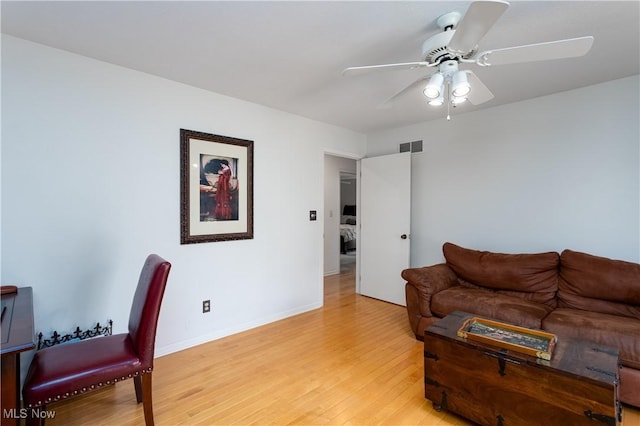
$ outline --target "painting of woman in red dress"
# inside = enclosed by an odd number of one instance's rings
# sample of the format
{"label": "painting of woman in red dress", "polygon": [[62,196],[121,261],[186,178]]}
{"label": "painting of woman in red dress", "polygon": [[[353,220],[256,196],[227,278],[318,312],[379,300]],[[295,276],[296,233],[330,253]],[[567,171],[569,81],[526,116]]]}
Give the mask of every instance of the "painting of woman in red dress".
{"label": "painting of woman in red dress", "polygon": [[237,177],[234,177],[232,169],[237,167],[237,159],[217,158],[213,158],[207,155],[202,155],[201,160],[204,165],[201,169],[200,178],[200,221],[213,221],[238,220],[238,189],[239,187]]}

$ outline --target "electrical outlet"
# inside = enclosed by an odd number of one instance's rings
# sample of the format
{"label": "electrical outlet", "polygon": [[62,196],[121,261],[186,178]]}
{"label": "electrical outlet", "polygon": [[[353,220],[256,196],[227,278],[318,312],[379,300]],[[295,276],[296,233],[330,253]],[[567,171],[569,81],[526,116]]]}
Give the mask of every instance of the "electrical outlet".
{"label": "electrical outlet", "polygon": [[210,300],[204,300],[202,303],[202,311],[203,313],[207,313],[210,312],[211,306]]}

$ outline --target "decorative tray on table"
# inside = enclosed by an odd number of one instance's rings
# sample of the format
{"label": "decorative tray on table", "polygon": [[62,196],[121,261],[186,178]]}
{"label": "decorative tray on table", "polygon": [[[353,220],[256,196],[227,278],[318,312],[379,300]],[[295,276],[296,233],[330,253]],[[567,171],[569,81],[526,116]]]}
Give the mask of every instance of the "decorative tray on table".
{"label": "decorative tray on table", "polygon": [[534,356],[546,360],[550,360],[557,340],[556,335],[538,330],[535,330],[477,317],[473,317],[466,320],[457,332],[458,336],[469,340],[473,340],[505,349]]}

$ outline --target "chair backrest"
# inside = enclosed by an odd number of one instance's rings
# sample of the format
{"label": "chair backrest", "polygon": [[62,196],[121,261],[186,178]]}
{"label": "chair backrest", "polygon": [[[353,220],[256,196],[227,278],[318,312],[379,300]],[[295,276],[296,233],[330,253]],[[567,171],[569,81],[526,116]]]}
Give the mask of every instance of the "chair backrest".
{"label": "chair backrest", "polygon": [[151,254],[147,258],[141,272],[131,308],[128,327],[133,346],[139,356],[144,368],[150,368],[153,364],[154,351],[157,323],[164,292],[171,264],[155,254]]}

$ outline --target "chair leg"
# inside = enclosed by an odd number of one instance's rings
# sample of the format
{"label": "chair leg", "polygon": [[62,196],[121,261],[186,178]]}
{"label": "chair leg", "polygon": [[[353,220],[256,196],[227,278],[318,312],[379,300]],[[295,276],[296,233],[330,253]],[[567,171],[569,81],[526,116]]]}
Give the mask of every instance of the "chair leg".
{"label": "chair leg", "polygon": [[134,377],[134,384],[137,403],[142,403],[143,401],[143,396],[142,387],[141,376],[140,375]]}
{"label": "chair leg", "polygon": [[143,406],[145,421],[145,426],[154,426],[153,410],[152,399],[152,373],[148,373],[141,376],[141,383],[143,402]]}

